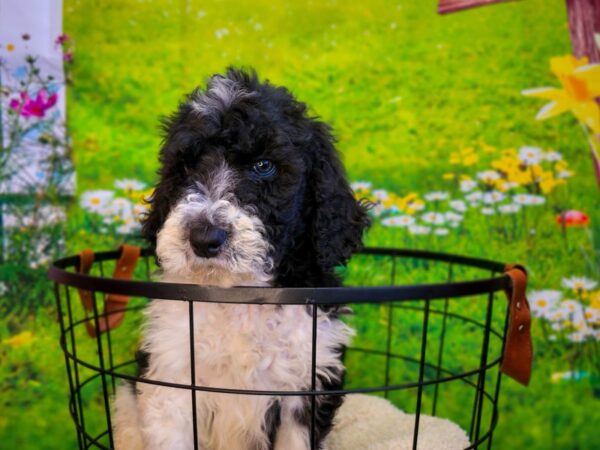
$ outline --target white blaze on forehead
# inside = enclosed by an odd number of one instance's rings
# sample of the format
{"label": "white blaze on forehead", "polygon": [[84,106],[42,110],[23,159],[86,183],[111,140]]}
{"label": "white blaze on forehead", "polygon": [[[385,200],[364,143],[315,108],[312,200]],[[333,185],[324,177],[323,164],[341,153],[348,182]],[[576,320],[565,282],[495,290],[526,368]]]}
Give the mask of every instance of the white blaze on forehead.
{"label": "white blaze on forehead", "polygon": [[205,116],[213,116],[221,114],[233,105],[237,101],[252,96],[253,94],[244,89],[238,82],[221,76],[214,76],[209,80],[206,92],[197,94],[191,101],[190,104],[194,110]]}

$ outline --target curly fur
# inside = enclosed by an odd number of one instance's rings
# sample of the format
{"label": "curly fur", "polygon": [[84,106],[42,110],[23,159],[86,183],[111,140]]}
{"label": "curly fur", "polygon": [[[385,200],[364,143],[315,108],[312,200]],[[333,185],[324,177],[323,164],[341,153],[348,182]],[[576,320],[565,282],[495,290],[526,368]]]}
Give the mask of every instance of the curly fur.
{"label": "curly fur", "polygon": [[[163,280],[223,286],[243,285],[272,286],[338,286],[335,267],[344,264],[361,243],[362,232],[369,225],[365,207],[354,199],[335,148],[329,126],[308,115],[306,106],[294,98],[287,89],[260,81],[254,73],[230,68],[225,76],[215,75],[209,80],[206,91],[195,90],[183,101],[174,115],[164,122],[165,141],[160,153],[159,181],[150,200],[151,209],[143,225],[143,236],[155,245]],[[309,310],[301,306],[195,304],[194,308],[196,361],[198,385],[271,390],[302,390],[310,388],[312,318]],[[305,450],[310,448],[309,438],[311,401],[303,397],[238,396],[198,392],[199,447],[206,450]],[[135,391],[125,385],[119,389],[115,404],[115,436],[118,449],[193,449],[190,392],[138,383]],[[156,300],[149,306],[142,344],[147,359],[142,377],[190,384],[188,316],[187,303]],[[329,309],[318,312],[317,386],[324,390],[340,388],[344,372],[340,355],[352,332],[338,317],[339,310]],[[196,257],[189,244],[190,228],[202,222],[227,230],[228,238],[217,258]],[[342,397],[325,395],[317,397],[316,443],[321,449]],[[273,177],[258,177],[251,167],[259,159],[269,159],[277,169]]]}

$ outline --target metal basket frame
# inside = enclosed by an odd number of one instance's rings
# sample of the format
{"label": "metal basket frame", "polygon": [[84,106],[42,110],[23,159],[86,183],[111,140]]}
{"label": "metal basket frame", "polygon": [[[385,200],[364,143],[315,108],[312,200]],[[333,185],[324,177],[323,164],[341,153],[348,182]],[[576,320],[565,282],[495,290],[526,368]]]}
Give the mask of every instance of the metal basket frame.
{"label": "metal basket frame", "polygon": [[[117,379],[190,390],[194,430],[194,448],[198,450],[196,406],[196,393],[201,391],[237,395],[301,396],[312,398],[311,450],[315,450],[315,398],[320,395],[339,395],[382,392],[386,398],[390,392],[406,389],[417,389],[413,443],[413,449],[417,449],[424,387],[434,387],[432,415],[436,415],[439,385],[459,380],[473,387],[475,393],[468,435],[472,444],[465,449],[491,448],[493,435],[498,419],[498,400],[502,376],[498,369],[494,385],[486,391],[486,374],[501,364],[508,324],[508,303],[501,330],[492,326],[493,305],[496,292],[511,289],[511,280],[504,272],[505,264],[483,259],[433,252],[386,248],[364,248],[359,254],[392,258],[391,285],[370,287],[298,288],[245,287],[221,288],[187,284],[113,279],[104,276],[104,263],[120,257],[120,250],[95,253],[95,261],[99,266],[100,276],[85,275],[75,271],[80,262],[79,256],[66,257],[55,262],[49,270],[49,278],[53,280],[60,327],[60,345],[64,355],[70,391],[69,409],[76,428],[80,449],[94,448],[113,449],[110,400]],[[308,305],[312,310],[312,370],[310,391],[273,391],[219,388],[196,385],[194,334],[194,302],[253,304]],[[98,331],[100,319],[108,317],[100,309],[97,293],[105,293],[188,302],[189,314],[191,384],[180,384],[138,377],[122,372],[123,367],[135,364],[135,359],[115,366],[110,329],[106,334],[105,343],[100,332],[96,337],[98,365],[78,357],[76,329],[84,327],[85,322],[92,321]],[[386,351],[353,347],[349,350],[385,357],[385,384],[381,386],[322,391],[316,388],[317,307],[354,304],[385,304],[389,310]],[[484,330],[478,367],[459,373],[444,368],[443,360],[447,318],[457,319]],[[416,358],[392,352],[392,316],[395,308],[423,312],[420,355]],[[405,258],[446,263],[448,267],[447,283],[411,285],[394,285],[397,258]],[[106,417],[106,430],[94,436],[86,428],[82,389],[96,378],[101,379],[103,404]],[[485,322],[449,311],[449,300],[475,295],[487,295]],[[418,365],[418,379],[408,383],[390,384],[390,364],[395,357]],[[93,298],[93,316],[75,320],[69,287],[91,291]],[[426,361],[429,320],[431,315],[441,315],[442,322],[435,365]],[[489,271],[489,278],[468,281],[453,282],[453,272],[456,265]],[[481,426],[484,398],[492,407],[490,424]],[[502,352],[490,357],[490,339],[493,335],[501,341]],[[150,277],[150,259],[155,256],[150,249],[143,249],[141,255],[145,262],[146,278]],[[80,376],[80,366],[92,370],[95,374],[85,379]],[[436,371],[436,379],[425,379],[425,369]],[[141,310],[144,306],[128,306],[123,311]],[[416,300],[422,302],[422,308],[407,303]],[[443,303],[442,308],[432,307],[432,303]],[[469,380],[475,375],[476,381]]]}

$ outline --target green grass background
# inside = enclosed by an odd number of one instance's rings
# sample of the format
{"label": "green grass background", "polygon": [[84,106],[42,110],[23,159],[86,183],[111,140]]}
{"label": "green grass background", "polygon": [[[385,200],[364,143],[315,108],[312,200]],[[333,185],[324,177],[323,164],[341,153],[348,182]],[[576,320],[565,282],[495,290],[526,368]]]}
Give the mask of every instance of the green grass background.
{"label": "green grass background", "polygon": [[[155,179],[160,138],[157,125],[160,117],[171,112],[185,93],[231,64],[256,68],[260,76],[287,87],[334,128],[350,179],[371,181],[375,187],[401,193],[448,189],[441,175],[448,171],[449,153],[481,142],[505,149],[533,145],[562,152],[576,173],[560,201],[562,207],[587,211],[598,233],[600,202],[584,137],[572,118],[566,115],[543,123],[533,120],[540,103],[520,96],[523,88],[557,84],[548,70],[549,57],[570,53],[565,5],[562,0],[530,0],[483,8],[442,17],[435,14],[436,1],[291,1],[101,0],[65,0],[64,30],[75,39],[74,85],[69,89],[68,116],[78,180],[78,190],[111,188],[116,178],[136,178],[151,184]],[[2,321],[2,338],[26,329],[32,332],[31,342],[17,348],[0,347],[3,370],[0,449],[64,449],[76,447],[75,433],[67,411],[66,380],[51,310],[43,310],[25,320],[7,318]],[[552,384],[550,374],[571,369],[570,349],[557,347],[543,340],[540,328],[534,329],[536,360],[531,386],[526,389],[506,377],[503,382],[499,423],[494,440],[494,449],[551,449],[592,450],[600,447],[600,388],[591,381]],[[587,230],[573,230],[566,244],[554,220],[554,212],[548,207],[535,218],[536,235],[532,237],[525,228],[517,239],[507,239],[483,218],[470,221],[464,233],[443,238],[408,238],[402,231],[374,225],[365,241],[371,245],[406,246],[481,256],[502,261],[523,261],[529,268],[533,288],[558,288],[562,276],[594,274],[580,252],[591,250]],[[68,248],[71,253],[87,245],[97,248],[102,240],[85,231],[82,213],[74,203],[70,211]],[[374,346],[386,312],[373,307],[362,314],[364,321],[357,325]],[[464,406],[458,392],[446,409],[458,416],[463,405],[470,416],[471,402]],[[374,272],[371,265],[358,262],[357,270]],[[362,363],[376,373],[381,362]],[[365,381],[371,382],[369,369],[364,371]],[[228,30],[220,39],[215,32]]]}

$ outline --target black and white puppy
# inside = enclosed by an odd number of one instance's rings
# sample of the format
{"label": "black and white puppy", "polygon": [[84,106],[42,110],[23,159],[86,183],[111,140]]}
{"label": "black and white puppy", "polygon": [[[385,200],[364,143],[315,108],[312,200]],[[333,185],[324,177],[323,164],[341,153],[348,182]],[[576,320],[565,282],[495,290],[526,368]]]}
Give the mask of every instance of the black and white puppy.
{"label": "black and white puppy", "polygon": [[[340,283],[333,268],[344,263],[361,244],[362,233],[369,222],[365,207],[354,199],[327,125],[309,116],[306,105],[298,101],[285,88],[259,81],[255,73],[230,68],[225,76],[214,75],[205,90],[194,90],[165,124],[165,141],[160,156],[160,180],[150,201],[151,208],[143,226],[143,235],[155,246],[163,281],[219,286],[336,286]],[[196,385],[213,387],[300,392],[311,387],[312,316],[305,306],[195,304]],[[310,448],[311,406],[310,397],[240,395],[197,392],[198,447],[205,450],[306,450]],[[134,389],[123,385],[117,392],[113,422],[117,450],[185,450],[194,448],[191,397],[189,391],[138,382]],[[187,302],[154,300],[147,309],[142,348],[149,358],[141,377],[183,384],[191,383]],[[317,369],[318,389],[340,389],[344,370],[340,357],[352,333],[333,310],[318,312]],[[321,449],[342,398],[334,395],[317,397],[316,441]]]}

